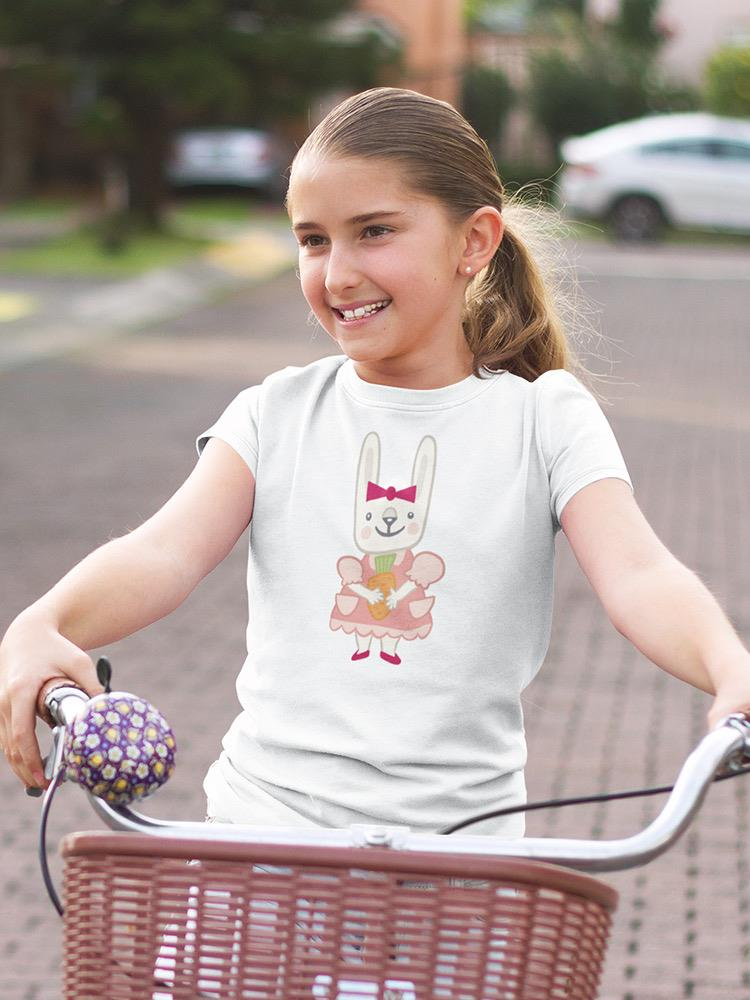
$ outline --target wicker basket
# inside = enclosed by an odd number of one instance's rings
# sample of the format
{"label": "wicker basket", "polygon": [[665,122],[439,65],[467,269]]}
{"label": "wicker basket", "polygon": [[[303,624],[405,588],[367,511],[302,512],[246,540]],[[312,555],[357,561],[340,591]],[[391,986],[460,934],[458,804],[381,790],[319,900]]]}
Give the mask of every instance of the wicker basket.
{"label": "wicker basket", "polygon": [[69,836],[62,844],[65,866],[65,999],[72,1000],[193,1000],[204,997],[225,1000],[368,1000],[595,1000],[617,893],[597,880],[547,864],[503,858],[404,852],[378,848],[305,847],[172,839],[104,832]]}

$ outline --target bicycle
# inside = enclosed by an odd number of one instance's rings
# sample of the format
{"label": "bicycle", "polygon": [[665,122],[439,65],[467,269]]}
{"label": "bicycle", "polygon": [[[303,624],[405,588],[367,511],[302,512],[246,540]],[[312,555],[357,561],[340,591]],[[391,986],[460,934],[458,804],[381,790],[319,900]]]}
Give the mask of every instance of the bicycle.
{"label": "bicycle", "polygon": [[[496,837],[413,833],[407,827],[356,825],[344,830],[305,830],[156,820],[88,792],[94,810],[110,829],[65,837],[64,1000],[230,1000],[310,1000],[428,1000],[595,1000],[618,893],[591,874],[644,865],[669,848],[687,828],[713,780],[747,771],[750,758],[750,720],[734,714],[704,737],[686,760],[661,814],[639,834],[613,842],[535,838],[508,841]],[[95,702],[78,689],[52,682],[41,692],[40,711],[55,726],[46,775],[52,779],[42,814],[42,835],[52,797],[64,774],[72,733]],[[44,835],[39,848],[49,890],[55,895],[46,871]]]}

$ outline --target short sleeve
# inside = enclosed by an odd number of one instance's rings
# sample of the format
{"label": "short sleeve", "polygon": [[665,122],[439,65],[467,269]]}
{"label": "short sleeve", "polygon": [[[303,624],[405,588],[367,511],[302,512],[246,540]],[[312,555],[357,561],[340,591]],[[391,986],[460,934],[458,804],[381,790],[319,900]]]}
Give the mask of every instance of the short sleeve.
{"label": "short sleeve", "polygon": [[257,476],[259,428],[259,408],[260,386],[254,386],[240,392],[232,401],[214,424],[198,436],[196,444],[199,455],[210,438],[215,437],[224,441],[232,447],[246,463],[254,476]]}
{"label": "short sleeve", "polygon": [[623,479],[632,489],[632,483],[615,436],[601,408],[593,396],[570,372],[555,369],[538,378],[537,415],[538,441],[548,474],[551,512],[557,528],[566,503],[580,490],[595,481],[607,478]]}

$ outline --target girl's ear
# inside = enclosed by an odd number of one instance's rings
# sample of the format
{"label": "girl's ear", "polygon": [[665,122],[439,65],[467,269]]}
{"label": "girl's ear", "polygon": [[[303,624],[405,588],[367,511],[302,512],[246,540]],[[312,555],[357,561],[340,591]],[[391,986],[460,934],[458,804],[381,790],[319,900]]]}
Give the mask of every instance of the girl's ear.
{"label": "girl's ear", "polygon": [[465,277],[469,279],[488,264],[497,250],[502,240],[504,225],[501,213],[493,206],[484,206],[474,212],[464,224],[464,247],[459,266],[459,272]]}

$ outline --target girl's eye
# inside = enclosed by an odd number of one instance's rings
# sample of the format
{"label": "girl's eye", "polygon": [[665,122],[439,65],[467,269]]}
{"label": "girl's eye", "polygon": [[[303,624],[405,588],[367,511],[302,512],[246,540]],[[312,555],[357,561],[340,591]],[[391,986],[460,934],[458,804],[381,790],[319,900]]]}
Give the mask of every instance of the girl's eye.
{"label": "girl's eye", "polygon": [[392,231],[389,227],[381,225],[372,225],[367,227],[363,231],[363,236],[378,237],[388,234]]}
{"label": "girl's eye", "polygon": [[299,245],[302,247],[308,247],[313,248],[322,246],[325,242],[325,238],[319,235],[312,234],[303,237],[300,241]]}

